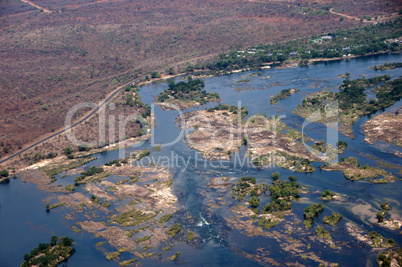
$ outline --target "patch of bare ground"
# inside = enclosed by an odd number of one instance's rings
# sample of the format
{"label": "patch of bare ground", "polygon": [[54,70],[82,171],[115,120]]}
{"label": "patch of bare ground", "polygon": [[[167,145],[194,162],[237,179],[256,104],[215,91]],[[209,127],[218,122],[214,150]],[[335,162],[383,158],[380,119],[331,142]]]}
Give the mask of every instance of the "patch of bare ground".
{"label": "patch of bare ground", "polygon": [[402,114],[388,113],[383,113],[369,120],[362,125],[363,132],[366,136],[365,141],[369,143],[373,143],[377,140],[385,142],[394,144],[398,146],[402,146],[402,134],[401,136],[402,128]]}
{"label": "patch of bare ground", "polygon": [[380,226],[384,228],[387,228],[393,230],[400,230],[402,226],[402,222],[401,218],[397,219],[392,218],[388,220],[384,220],[383,222],[376,223]]}
{"label": "patch of bare ground", "polygon": [[94,184],[88,184],[84,187],[87,192],[96,196],[96,197],[111,200],[115,200],[115,196],[112,195],[108,193],[104,190]]}
{"label": "patch of bare ground", "polygon": [[238,130],[238,122],[237,120],[238,116],[228,111],[216,110],[213,112],[209,112],[205,110],[182,114],[182,117],[177,120],[177,122],[183,121],[185,123],[181,125],[182,130],[191,128],[195,129],[193,132],[185,136],[186,143],[192,148],[201,152],[202,156],[206,159],[211,160],[230,159],[232,153],[237,153],[240,149],[242,142],[242,135]]}
{"label": "patch of bare ground", "polygon": [[116,226],[107,226],[101,222],[87,221],[77,223],[80,225],[82,229],[87,231],[93,234],[98,237],[102,237],[108,240],[110,244],[118,249],[129,249],[131,253],[135,254],[138,257],[142,258],[142,256],[139,252],[135,251],[137,247],[137,243],[131,238],[127,237],[125,231],[120,228]]}
{"label": "patch of bare ground", "polygon": [[323,243],[323,244],[332,248],[333,249],[337,250],[341,250],[341,247],[336,245],[334,241],[332,239],[328,239],[323,237],[319,237],[315,235],[311,235],[308,237],[311,241],[318,242]]}
{"label": "patch of bare ground", "polygon": [[185,110],[199,105],[201,104],[195,101],[183,101],[175,99],[170,99],[172,100],[167,100],[164,102],[155,102],[155,104],[164,110]]}
{"label": "patch of bare ground", "polygon": [[34,170],[24,170],[17,173],[18,177],[24,181],[33,183],[37,185],[47,185],[51,183],[51,181],[48,175],[42,171]]}
{"label": "patch of bare ground", "polygon": [[143,203],[147,204],[150,208],[155,209],[161,209],[165,210],[170,208],[171,204],[177,201],[177,198],[172,194],[170,189],[163,186],[151,185],[144,187],[139,186],[135,184],[129,185],[119,185],[115,186],[117,190],[115,194],[118,196],[135,199],[136,198],[140,199],[142,204]]}
{"label": "patch of bare ground", "polygon": [[[77,226],[71,227],[76,231],[84,230],[97,236],[105,239],[120,252],[127,251],[133,254],[138,258],[153,256],[154,252],[146,253],[146,249],[159,247],[162,241],[168,241],[169,237],[166,233],[172,223],[166,223],[177,209],[174,205],[177,201],[177,197],[173,194],[172,187],[173,181],[172,176],[168,169],[155,166],[144,167],[128,161],[123,162],[118,161],[108,166],[102,166],[103,172],[89,176],[79,182],[84,184],[84,192],[72,192],[61,189],[45,201],[49,203],[56,199],[59,204],[51,205],[56,207],[62,204],[65,209],[72,209],[64,217],[68,219],[78,219]],[[52,185],[49,174],[53,174],[62,171],[70,170],[69,167],[76,168],[82,158],[70,159],[61,157],[38,163],[19,172],[20,179],[40,185],[40,189],[56,188]],[[122,176],[122,180],[115,182],[107,181],[107,176],[111,174]],[[75,155],[87,156],[94,150],[87,152],[80,152]],[[131,159],[136,160],[141,151],[137,151]],[[169,216],[167,220],[160,220],[164,215]]]}
{"label": "patch of bare ground", "polygon": [[106,208],[100,205],[93,202],[83,194],[78,192],[77,192],[72,193],[59,195],[57,197],[59,203],[65,203],[64,206],[72,209],[76,211],[81,210],[82,210],[84,206],[90,209],[96,208],[102,211],[108,211]]}
{"label": "patch of bare ground", "polygon": [[[19,169],[46,160],[52,159],[58,156],[65,155],[65,149],[70,148],[73,155],[78,157],[82,157],[104,151],[125,148],[134,143],[146,140],[151,136],[149,135],[152,116],[143,105],[139,98],[136,87],[128,87],[129,91],[122,90],[113,100],[113,102],[108,105],[86,121],[73,128],[70,133],[62,133],[35,147],[28,150],[14,159],[5,163],[6,167]],[[91,110],[87,108],[81,108],[72,117],[72,125],[79,116]],[[82,151],[78,150],[80,145],[88,151]],[[6,142],[0,142],[1,145],[8,146]],[[57,130],[53,128],[52,132],[57,132]]]}
{"label": "patch of bare ground", "polygon": [[264,155],[276,155],[273,159],[274,163],[281,162],[286,162],[285,156],[280,156],[281,152],[283,152],[289,155],[301,158],[305,158],[312,161],[317,159],[312,154],[307,151],[304,145],[295,141],[300,138],[297,135],[301,133],[297,133],[294,129],[295,136],[290,134],[286,135],[282,132],[287,126],[279,120],[267,120],[261,116],[262,117],[250,120],[245,130],[245,136],[247,139],[247,144],[248,146],[247,151],[251,157],[255,158]]}
{"label": "patch of bare ground", "polygon": [[207,185],[208,186],[214,188],[227,188],[232,186],[234,184],[229,182],[229,178],[227,177],[214,177],[216,178],[212,178]]}
{"label": "patch of bare ground", "polygon": [[[250,220],[242,220],[235,218],[225,218],[229,227],[237,229],[248,236],[263,236],[275,240],[283,250],[289,252],[295,256],[306,259],[307,258],[325,266],[338,266],[334,263],[331,263],[323,260],[312,252],[308,252],[308,248],[301,240],[292,238],[289,234],[284,233],[274,230],[264,230],[260,227],[254,225],[256,221]],[[265,253],[258,248],[256,254],[248,254],[247,258],[255,256],[255,260],[261,263],[268,262],[274,265],[278,262],[270,262],[269,254]],[[320,242],[340,250],[340,247],[335,246],[334,242],[318,238],[311,237],[311,240]],[[246,207],[236,207],[233,211],[237,211],[243,214],[251,215],[252,211],[248,212]],[[295,231],[304,231],[304,229],[300,228],[295,229],[289,224],[284,225],[290,232]],[[271,214],[256,215],[258,216],[263,216],[267,218],[273,218],[276,220],[281,220],[281,219]],[[286,266],[297,266],[297,263],[286,263]],[[286,215],[291,215],[291,212],[285,212]]]}
{"label": "patch of bare ground", "polygon": [[272,252],[268,251],[264,248],[261,247],[256,250],[256,254],[247,253],[247,252],[236,249],[236,251],[240,252],[242,255],[248,258],[258,262],[265,265],[270,266],[282,266],[282,264],[278,263],[278,262],[271,258],[269,258],[269,254],[270,256]]}
{"label": "patch of bare ground", "polygon": [[313,161],[318,159],[308,151],[300,142],[302,134],[292,129],[285,133],[286,125],[279,120],[269,119],[263,115],[255,115],[247,120],[241,119],[240,115],[226,110],[216,110],[212,111],[202,110],[184,114],[175,121],[180,124],[182,129],[195,129],[184,137],[190,147],[201,152],[202,157],[209,160],[226,160],[230,159],[233,153],[238,153],[242,144],[247,145],[247,154],[251,159],[259,158],[258,161],[252,161],[256,166],[264,166],[274,163],[282,167],[292,169],[302,172],[314,171],[315,169],[308,164],[302,166],[299,161],[305,159]]}
{"label": "patch of bare ground", "polygon": [[[173,213],[177,210],[173,204],[178,200],[171,190],[172,180],[171,175],[167,169],[159,167],[143,167],[135,165],[126,164],[118,165],[104,166],[109,173],[120,176],[129,176],[129,179],[124,179],[118,182],[114,182],[103,180],[99,182],[86,184],[85,189],[91,194],[99,198],[100,200],[92,201],[85,197],[73,194],[69,194],[58,198],[60,202],[70,203],[70,206],[75,207],[77,212],[85,212],[86,221],[77,223],[83,229],[99,237],[103,237],[113,246],[120,251],[127,251],[134,254],[139,258],[147,257],[148,254],[141,250],[144,248],[158,247],[162,241],[166,241],[168,237],[166,233],[168,226],[160,222],[158,216],[160,213],[168,215]],[[109,221],[94,222],[98,212],[107,210]],[[101,201],[105,203],[112,202],[116,205],[113,211],[101,204]],[[73,198],[74,203],[69,198]]]}
{"label": "patch of bare ground", "polygon": [[346,228],[350,235],[357,239],[358,241],[362,242],[371,246],[373,244],[369,236],[362,230],[359,227],[352,223],[348,222],[346,224]]}
{"label": "patch of bare ground", "polygon": [[167,168],[160,167],[156,166],[150,166],[148,167],[144,166],[140,166],[134,163],[132,164],[123,165],[119,167],[115,166],[111,169],[111,173],[115,175],[122,176],[138,176],[139,181],[147,181],[157,179],[165,182],[169,179],[171,178],[171,174]]}
{"label": "patch of bare ground", "polygon": [[277,241],[281,240],[276,235],[280,233],[276,231],[265,231],[260,227],[253,225],[254,221],[250,220],[246,220],[244,221],[239,219],[233,218],[225,218],[226,221],[229,227],[240,230],[242,233],[248,236],[263,236],[277,239]]}
{"label": "patch of bare ground", "polygon": [[60,187],[56,187],[52,182],[53,182],[48,175],[44,172],[40,170],[34,169],[29,169],[25,170],[19,171],[16,174],[17,177],[22,180],[26,182],[29,182],[38,185],[38,189],[43,190],[45,190],[51,192],[67,192],[66,190]]}

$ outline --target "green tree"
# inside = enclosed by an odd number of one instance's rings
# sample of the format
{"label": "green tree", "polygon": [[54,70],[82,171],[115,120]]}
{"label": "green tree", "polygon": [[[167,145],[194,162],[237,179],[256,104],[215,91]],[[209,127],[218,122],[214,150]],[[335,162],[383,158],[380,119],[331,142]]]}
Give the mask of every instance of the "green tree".
{"label": "green tree", "polygon": [[73,152],[71,148],[69,147],[65,148],[64,147],[64,151],[65,155],[69,155]]}
{"label": "green tree", "polygon": [[276,172],[272,174],[271,177],[274,181],[279,180],[280,174],[277,172]]}
{"label": "green tree", "polygon": [[387,210],[385,211],[391,210],[391,207],[389,203],[387,202],[383,203],[381,203],[381,209],[383,210]]}
{"label": "green tree", "polygon": [[58,237],[54,235],[54,236],[51,237],[51,241],[50,242],[51,246],[53,246],[57,244],[58,238]]}
{"label": "green tree", "polygon": [[380,211],[376,214],[378,221],[379,222],[383,222],[385,217],[386,217],[386,212],[384,211]]}
{"label": "green tree", "polygon": [[8,177],[9,175],[8,171],[5,169],[1,171],[0,172],[0,177]]}
{"label": "green tree", "polygon": [[260,201],[258,197],[256,196],[251,196],[249,200],[250,207],[255,208],[256,208],[260,205]]}
{"label": "green tree", "polygon": [[72,238],[64,237],[62,241],[63,245],[66,246],[72,246],[72,245],[74,241]]}
{"label": "green tree", "polygon": [[293,176],[290,176],[288,177],[289,181],[294,182],[296,182],[298,180],[297,177]]}
{"label": "green tree", "polygon": [[175,69],[172,67],[171,66],[168,70],[168,74],[171,75],[175,75],[176,73]]}
{"label": "green tree", "polygon": [[151,74],[151,77],[154,78],[161,78],[161,74],[155,71],[154,70]]}

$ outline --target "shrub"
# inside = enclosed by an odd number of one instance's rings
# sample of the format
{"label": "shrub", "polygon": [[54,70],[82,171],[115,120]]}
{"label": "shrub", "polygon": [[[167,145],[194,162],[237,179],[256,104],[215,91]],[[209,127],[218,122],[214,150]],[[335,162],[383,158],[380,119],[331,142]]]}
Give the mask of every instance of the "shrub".
{"label": "shrub", "polygon": [[181,224],[179,223],[177,223],[173,225],[165,232],[172,237],[174,237],[177,233],[181,231]]}
{"label": "shrub", "polygon": [[387,202],[381,204],[381,209],[387,211],[391,210],[391,207],[389,203]]}
{"label": "shrub", "polygon": [[256,208],[260,205],[260,201],[258,197],[256,196],[251,196],[249,200],[250,207],[255,208]]}
{"label": "shrub", "polygon": [[5,169],[4,168],[1,172],[0,170],[0,177],[8,177],[9,176],[9,172]]}
{"label": "shrub", "polygon": [[64,147],[64,151],[65,155],[69,155],[73,152],[71,148],[69,147],[65,148]]}

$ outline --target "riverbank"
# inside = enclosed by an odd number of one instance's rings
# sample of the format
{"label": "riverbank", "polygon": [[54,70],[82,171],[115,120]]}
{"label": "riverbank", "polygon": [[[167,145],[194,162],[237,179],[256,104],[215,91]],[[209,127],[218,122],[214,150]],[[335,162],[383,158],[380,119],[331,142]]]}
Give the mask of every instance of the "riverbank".
{"label": "riverbank", "polygon": [[398,109],[394,112],[385,113],[378,115],[364,123],[362,127],[363,132],[365,136],[365,141],[370,144],[374,143],[377,140],[388,143],[393,144],[400,147],[402,146],[402,114],[399,114]]}

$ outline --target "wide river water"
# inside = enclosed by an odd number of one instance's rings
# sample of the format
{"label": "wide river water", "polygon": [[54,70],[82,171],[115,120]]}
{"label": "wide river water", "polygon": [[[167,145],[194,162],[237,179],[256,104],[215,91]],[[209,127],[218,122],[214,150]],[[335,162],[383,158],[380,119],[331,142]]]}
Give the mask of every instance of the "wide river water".
{"label": "wide river water", "polygon": [[[313,203],[320,202],[320,192],[327,189],[347,196],[347,202],[323,202],[324,209],[310,230],[312,236],[316,225],[320,225],[323,217],[334,212],[342,214],[343,218],[335,228],[329,228],[334,241],[345,241],[347,245],[338,251],[320,243],[304,240],[306,244],[311,243],[311,251],[325,261],[339,263],[339,266],[376,266],[375,259],[378,253],[347,234],[344,224],[351,221],[366,231],[376,231],[387,238],[392,238],[401,246],[402,236],[398,231],[381,228],[370,222],[373,216],[379,209],[379,202],[390,201],[392,212],[401,216],[402,182],[387,184],[371,184],[365,181],[347,181],[341,172],[296,173],[277,167],[258,170],[251,165],[241,165],[234,159],[222,163],[203,161],[200,154],[187,146],[183,139],[175,140],[181,134],[178,125],[174,123],[178,113],[174,111],[165,111],[155,106],[156,127],[153,131],[155,144],[175,144],[162,147],[160,152],[153,151],[151,139],[135,149],[152,148],[148,161],[164,158],[179,159],[178,164],[173,160],[169,162],[173,178],[173,190],[178,198],[179,211],[174,214],[171,220],[196,233],[200,238],[193,245],[183,242],[177,242],[171,254],[178,250],[182,252],[177,262],[148,259],[140,261],[146,266],[150,265],[233,266],[258,266],[262,264],[246,257],[242,252],[255,254],[258,247],[270,252],[269,257],[282,264],[299,262],[308,266],[319,266],[316,262],[304,260],[282,249],[275,240],[257,236],[250,237],[228,226],[224,218],[231,215],[228,207],[212,208],[208,204],[218,198],[232,202],[229,189],[225,195],[220,190],[209,188],[207,184],[211,178],[219,176],[231,177],[235,183],[241,176],[255,176],[258,182],[271,183],[271,173],[279,171],[282,180],[294,174],[302,185],[306,185],[311,193],[303,196],[301,201],[292,203],[294,214],[302,221],[304,208]],[[386,54],[317,64],[306,68],[271,69],[263,70],[261,76],[251,77],[247,85],[236,82],[255,71],[251,71],[216,77],[205,78],[205,89],[209,92],[218,92],[223,104],[236,105],[240,104],[248,108],[249,116],[258,113],[270,115],[282,115],[282,121],[289,126],[301,130],[304,119],[291,112],[308,94],[324,89],[336,90],[343,80],[336,77],[347,72],[351,73],[351,79],[388,74],[395,78],[401,75],[401,68],[380,72],[373,71],[369,67],[387,62],[402,62],[402,55]],[[22,263],[24,254],[29,252],[40,243],[49,242],[51,235],[72,237],[75,241],[76,252],[64,265],[69,266],[119,266],[116,262],[106,260],[103,252],[95,247],[96,243],[104,240],[84,231],[77,233],[71,228],[77,221],[65,219],[65,215],[71,211],[66,208],[58,208],[49,213],[45,211],[44,200],[53,194],[39,189],[34,185],[17,179],[12,179],[0,185],[0,266],[18,266]],[[388,152],[402,151],[397,146],[378,142],[372,145],[364,142],[361,126],[369,118],[363,117],[353,126],[355,138],[351,139],[339,133],[338,139],[349,143],[343,157],[355,156],[363,164],[377,165],[379,160],[392,165],[402,165],[402,159]],[[151,105],[155,96],[168,87],[164,84],[141,86],[140,91],[143,102]],[[308,136],[317,140],[326,139],[326,126],[313,122],[304,129]],[[96,155],[97,159],[87,164],[85,168],[102,165],[120,156],[117,150]],[[269,104],[269,98],[286,88],[297,88],[301,90],[276,105]],[[375,209],[370,211],[352,209],[358,205],[372,205]],[[210,103],[206,106],[190,109],[185,112],[213,107],[217,103]],[[268,230],[284,232],[284,228],[279,224]],[[262,206],[269,201],[268,194],[260,197]],[[385,110],[391,110],[401,106],[399,102]],[[64,182],[60,175],[57,182],[64,185],[72,182]],[[387,169],[388,172],[397,173],[397,169]],[[297,232],[291,235],[295,238],[300,238]],[[243,147],[238,156],[245,155]],[[183,219],[190,216],[195,220]],[[82,186],[76,190],[82,191]]]}

